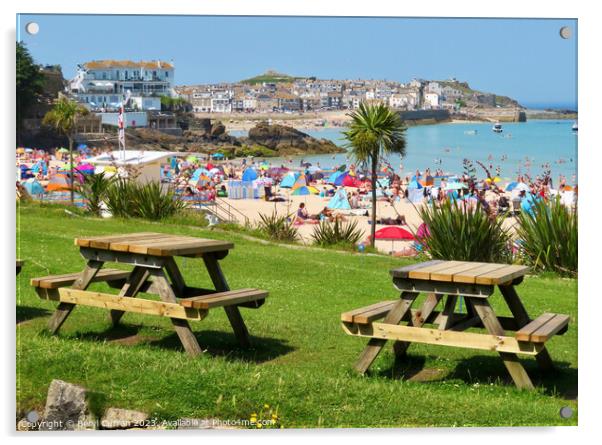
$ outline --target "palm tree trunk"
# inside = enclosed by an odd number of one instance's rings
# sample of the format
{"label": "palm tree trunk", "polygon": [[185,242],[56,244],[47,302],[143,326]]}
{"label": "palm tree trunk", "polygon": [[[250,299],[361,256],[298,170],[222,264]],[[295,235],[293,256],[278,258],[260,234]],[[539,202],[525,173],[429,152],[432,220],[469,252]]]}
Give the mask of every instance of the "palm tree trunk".
{"label": "palm tree trunk", "polygon": [[74,203],[74,175],[73,154],[73,141],[71,136],[68,136],[69,146],[70,169],[70,196],[71,204],[73,207]]}
{"label": "palm tree trunk", "polygon": [[370,235],[371,243],[371,247],[374,248],[375,246],[376,219],[376,188],[377,178],[378,156],[372,156],[371,174],[371,178],[372,190],[371,189],[372,196],[371,229],[371,237]]}

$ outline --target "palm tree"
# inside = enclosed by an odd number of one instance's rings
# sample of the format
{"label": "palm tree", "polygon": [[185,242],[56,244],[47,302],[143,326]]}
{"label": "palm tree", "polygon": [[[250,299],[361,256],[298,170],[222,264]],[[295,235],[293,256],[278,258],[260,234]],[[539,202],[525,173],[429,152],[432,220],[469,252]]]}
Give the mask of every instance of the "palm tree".
{"label": "palm tree", "polygon": [[352,120],[348,130],[344,134],[348,142],[347,146],[351,149],[354,157],[360,162],[369,164],[371,169],[372,198],[371,227],[371,245],[373,248],[375,243],[376,209],[376,196],[377,174],[380,158],[388,154],[397,153],[404,157],[406,145],[405,134],[406,128],[398,115],[387,106],[381,103],[377,104],[368,104],[361,102],[357,111],[349,114]]}
{"label": "palm tree", "polygon": [[80,117],[88,114],[88,110],[83,106],[74,101],[62,96],[56,101],[51,110],[46,113],[43,119],[43,124],[54,127],[60,133],[67,137],[69,144],[70,174],[71,203],[73,206],[74,200],[74,176],[73,153],[73,139],[77,126],[77,122]]}

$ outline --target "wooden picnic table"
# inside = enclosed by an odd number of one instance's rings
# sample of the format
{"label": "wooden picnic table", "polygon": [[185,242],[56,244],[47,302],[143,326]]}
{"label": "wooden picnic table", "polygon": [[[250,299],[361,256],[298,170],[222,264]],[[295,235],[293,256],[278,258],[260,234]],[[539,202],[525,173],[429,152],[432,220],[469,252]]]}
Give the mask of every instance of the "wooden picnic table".
{"label": "wooden picnic table", "polygon": [[[389,339],[394,341],[394,352],[399,357],[404,355],[412,342],[494,351],[498,352],[515,384],[520,388],[534,388],[531,380],[518,359],[517,354],[534,356],[542,370],[552,370],[553,365],[545,344],[552,336],[566,332],[569,320],[567,315],[546,313],[534,320],[530,318],[515,289],[529,270],[527,266],[475,262],[434,260],[391,270],[394,285],[401,293],[399,300],[385,301],[341,314],[342,327],[348,335],[370,338],[354,368],[361,373],[366,372]],[[488,300],[497,285],[513,317],[496,316]],[[427,294],[420,310],[411,309],[420,293]],[[457,313],[456,308],[459,298],[463,298],[466,304],[466,313]],[[473,327],[485,328],[488,333],[464,332]],[[440,312],[435,310],[440,303],[444,306]],[[507,335],[505,331],[515,331],[515,336]],[[436,327],[423,327],[428,324]]]}
{"label": "wooden picnic table", "polygon": [[[169,317],[186,351],[193,356],[203,352],[189,325],[188,320],[201,320],[207,316],[210,309],[223,307],[236,337],[242,346],[249,346],[249,335],[239,309],[240,307],[259,308],[269,293],[258,289],[248,289],[230,290],[219,263],[234,246],[230,242],[169,234],[147,232],[95,237],[76,238],[75,242],[87,264],[82,272],[36,278],[30,281],[41,298],[58,301],[59,304],[47,327],[55,335],[77,304],[110,309],[110,319],[114,325],[118,323],[125,312],[132,312]],[[192,258],[202,258],[215,289],[206,289],[187,286],[175,260],[177,256]],[[121,289],[118,295],[86,290],[90,284],[98,281],[108,283],[110,287]],[[131,271],[102,268],[106,262],[122,263],[133,267]],[[159,295],[161,301],[139,298],[135,297],[141,292]]]}

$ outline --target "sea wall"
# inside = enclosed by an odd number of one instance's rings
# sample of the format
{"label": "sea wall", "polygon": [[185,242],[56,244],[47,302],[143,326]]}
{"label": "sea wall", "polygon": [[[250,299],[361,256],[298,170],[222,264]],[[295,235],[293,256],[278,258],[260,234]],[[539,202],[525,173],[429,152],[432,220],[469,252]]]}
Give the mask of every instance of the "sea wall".
{"label": "sea wall", "polygon": [[409,125],[425,124],[432,123],[446,122],[451,120],[450,114],[448,110],[442,110],[439,109],[435,110],[416,110],[402,111],[398,112],[399,115],[402,121]]}

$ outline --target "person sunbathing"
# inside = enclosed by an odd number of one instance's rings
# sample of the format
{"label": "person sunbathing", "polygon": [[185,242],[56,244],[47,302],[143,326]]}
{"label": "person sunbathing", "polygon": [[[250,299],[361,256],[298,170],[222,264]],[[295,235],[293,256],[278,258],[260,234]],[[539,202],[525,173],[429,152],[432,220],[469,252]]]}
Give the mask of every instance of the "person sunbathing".
{"label": "person sunbathing", "polygon": [[385,218],[377,219],[376,222],[377,224],[388,225],[407,225],[407,223],[404,215],[399,215],[395,218]]}

